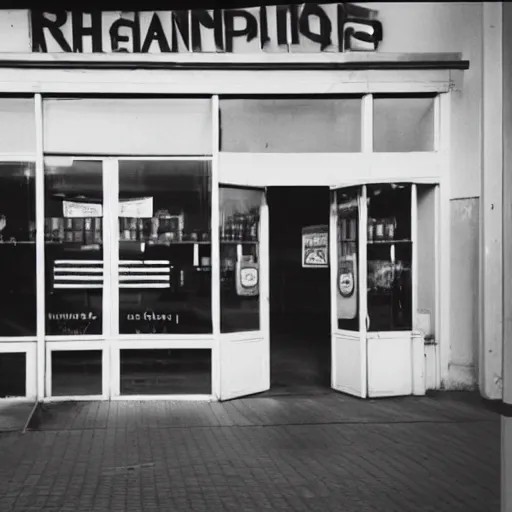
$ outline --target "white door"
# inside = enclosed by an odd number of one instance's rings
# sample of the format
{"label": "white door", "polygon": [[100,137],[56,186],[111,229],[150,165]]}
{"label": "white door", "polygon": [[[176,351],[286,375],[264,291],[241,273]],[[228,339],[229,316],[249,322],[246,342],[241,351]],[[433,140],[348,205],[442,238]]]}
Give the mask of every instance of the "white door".
{"label": "white door", "polygon": [[366,303],[364,290],[366,290],[366,265],[361,263],[366,261],[366,245],[359,242],[364,239],[366,226],[365,187],[331,188],[330,237],[329,235],[331,280],[331,386],[335,390],[359,397],[365,398],[368,392],[367,375]]}
{"label": "white door", "polygon": [[269,247],[268,208],[264,189],[223,185],[219,186],[220,263],[220,340],[219,344],[220,400],[226,400],[266,391],[270,388],[269,311]]}
{"label": "white door", "polygon": [[[424,360],[422,340],[414,331],[418,306],[417,190],[416,185],[408,183],[369,183],[364,185],[341,188],[332,188],[330,226],[331,287],[332,388],[361,398],[408,395],[413,392],[413,381],[416,381],[416,392],[420,394]],[[429,290],[433,293],[434,288],[426,283],[427,279],[435,280],[432,270],[435,262],[428,263],[426,254],[424,258],[424,276],[423,304],[434,310],[434,304],[429,303]],[[430,223],[434,221],[432,212]]]}

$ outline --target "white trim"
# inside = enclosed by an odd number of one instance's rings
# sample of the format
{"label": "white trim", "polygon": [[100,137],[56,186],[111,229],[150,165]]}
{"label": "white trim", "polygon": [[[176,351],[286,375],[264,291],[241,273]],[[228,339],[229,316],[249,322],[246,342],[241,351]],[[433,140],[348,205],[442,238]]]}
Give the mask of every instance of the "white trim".
{"label": "white trim", "polygon": [[18,336],[20,337],[12,336],[7,336],[5,337],[0,337],[0,345],[4,343],[14,343],[33,342],[31,343],[37,342],[37,337],[35,336]]}
{"label": "white trim", "polygon": [[359,329],[361,352],[361,397],[366,398],[369,392],[368,371],[368,360],[367,321],[368,317],[367,294],[368,285],[367,282],[367,240],[368,212],[367,189],[367,185],[362,185],[361,190],[361,196],[359,200],[359,236],[358,245],[359,249],[358,253],[359,283]]}
{"label": "white trim", "polygon": [[2,63],[17,62],[74,64],[81,63],[85,66],[94,63],[109,63],[113,65],[117,63],[154,63],[169,64],[176,63],[209,64],[244,64],[248,63],[257,64],[298,64],[339,63],[337,64],[388,62],[438,62],[457,61],[461,60],[461,54],[454,52],[396,53],[386,52],[334,52],[294,53],[290,52],[280,53],[260,52],[255,53],[201,52],[163,53],[158,54],[146,53],[142,55],[135,53],[79,53],[59,52],[49,53],[35,52],[31,53],[11,52],[2,53],[1,58]]}
{"label": "white trim", "polygon": [[373,151],[373,94],[368,94],[363,96],[361,104],[362,111],[361,128],[361,152],[365,154],[371,154]]}
{"label": "white trim", "polygon": [[52,69],[32,68],[0,68],[0,93],[38,93],[55,95],[62,94],[130,94],[199,95],[232,94],[242,95],[255,94],[267,95],[278,94],[347,94],[382,93],[432,93],[447,92],[452,82],[453,70],[357,70],[305,70],[291,71],[284,69],[262,70],[208,70],[178,69],[170,71],[166,69],[118,69],[114,70],[94,69]]}
{"label": "white trim", "polygon": [[114,396],[110,399],[113,401],[203,401],[210,402],[217,401],[217,399],[214,395],[202,394],[189,394],[191,395],[182,394],[170,395],[166,394],[158,395],[153,395],[150,394],[146,395],[124,395]]}
{"label": "white trim", "polygon": [[[235,153],[221,152],[219,156],[220,162],[220,182],[243,186],[263,187],[268,186],[289,186],[293,180],[293,186],[346,186],[358,184],[400,181],[434,183],[439,182],[443,175],[443,156],[436,152],[389,153]],[[290,177],[290,169],[293,169],[293,178]]]}
{"label": "white trim", "polygon": [[413,183],[411,186],[411,231],[412,253],[412,273],[411,271],[412,279],[412,329],[416,330],[417,326],[418,308],[418,296],[419,292],[418,287],[418,277],[419,273],[418,264],[418,216],[417,193],[417,186]]}
{"label": "white trim", "polygon": [[440,186],[438,183],[435,188],[434,227],[434,258],[435,300],[435,323],[434,340],[436,347],[434,355],[435,359],[434,363],[435,371],[434,384],[435,382],[435,389],[441,388],[440,357],[440,350],[436,348],[439,345],[441,337],[441,264],[442,260],[441,255],[441,224],[440,205],[441,201]]}
{"label": "white trim", "polygon": [[220,397],[221,389],[221,354],[222,348],[220,340],[221,293],[220,286],[220,239],[219,228],[220,216],[219,175],[220,125],[220,109],[218,96],[212,96],[212,147],[211,182],[211,260],[212,264],[211,279],[211,307],[213,334],[215,341],[216,350],[212,352],[212,394],[217,397]]}
{"label": "white trim", "polygon": [[46,327],[45,253],[45,195],[44,172],[44,149],[43,139],[44,135],[42,98],[40,94],[36,94],[34,103],[35,113],[36,147],[35,190],[36,198],[35,210],[36,232],[36,295],[37,319],[36,323],[37,345],[37,396],[38,400],[42,399],[45,395],[45,342],[44,338]]}
{"label": "white trim", "polygon": [[146,350],[159,349],[207,349],[214,350],[216,347],[216,339],[212,336],[208,339],[189,339],[184,337],[179,340],[159,339],[155,339],[148,337],[144,337],[141,335],[138,340],[111,340],[110,345],[112,350],[135,349],[133,350],[142,349]]}
{"label": "white trim", "polygon": [[439,155],[441,156],[443,177],[440,181],[437,210],[439,219],[437,241],[438,239],[439,284],[436,298],[438,315],[436,321],[439,326],[439,336],[436,340],[439,345],[438,356],[438,371],[439,387],[448,382],[449,373],[449,364],[451,355],[450,342],[451,298],[451,205],[450,200],[451,192],[450,188],[451,177],[450,168],[451,148],[451,138],[450,134],[451,128],[451,94],[446,93],[440,97],[440,148]]}
{"label": "white trim", "polygon": [[270,245],[269,222],[269,209],[267,201],[266,190],[262,195],[262,201],[260,209],[260,218],[259,243],[257,246],[259,253],[259,268],[260,276],[259,299],[259,323],[260,331],[263,337],[265,357],[266,388],[270,389],[271,384],[270,369]]}
{"label": "white trim", "polygon": [[0,163],[20,162],[27,163],[37,163],[37,154],[29,154],[31,155],[26,154],[4,153],[0,153]]}
{"label": "white trim", "polygon": [[214,157],[212,156],[174,156],[149,156],[142,155],[138,156],[129,156],[131,157],[124,156],[114,157],[119,161],[138,161],[142,160],[147,161],[212,161]]}
{"label": "white trim", "polygon": [[433,150],[437,153],[441,148],[441,138],[442,134],[441,129],[441,99],[439,94],[434,99],[434,143]]}
{"label": "white trim", "polygon": [[368,339],[410,339],[414,331],[410,330],[405,331],[368,331],[366,335]]}
{"label": "white trim", "polygon": [[329,259],[330,263],[329,267],[330,279],[330,302],[331,346],[331,358],[332,362],[331,375],[331,387],[334,387],[334,377],[336,374],[336,360],[333,339],[334,334],[341,332],[338,328],[337,309],[337,285],[338,263],[338,245],[337,236],[338,226],[337,203],[337,196],[336,189],[330,189],[330,208],[329,231]]}

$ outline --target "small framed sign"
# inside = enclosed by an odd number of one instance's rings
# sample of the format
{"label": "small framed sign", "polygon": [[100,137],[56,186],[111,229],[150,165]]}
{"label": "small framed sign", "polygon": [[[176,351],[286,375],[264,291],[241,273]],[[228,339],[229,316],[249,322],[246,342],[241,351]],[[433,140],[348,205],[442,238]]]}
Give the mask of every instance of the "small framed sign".
{"label": "small framed sign", "polygon": [[303,268],[325,268],[329,266],[329,251],[328,234],[329,230],[327,225],[317,225],[302,228],[302,264]]}

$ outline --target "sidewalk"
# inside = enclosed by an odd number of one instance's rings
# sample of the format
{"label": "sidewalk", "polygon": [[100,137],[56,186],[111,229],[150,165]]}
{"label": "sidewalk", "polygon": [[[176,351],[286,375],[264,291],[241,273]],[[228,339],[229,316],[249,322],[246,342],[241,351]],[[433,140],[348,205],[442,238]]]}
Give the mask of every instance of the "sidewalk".
{"label": "sidewalk", "polygon": [[433,397],[362,401],[335,393],[312,397],[256,397],[224,403],[185,402],[119,402],[65,403],[46,405],[38,411],[27,434],[0,434],[0,511],[5,512],[209,511],[375,511],[499,512],[500,449],[499,416],[487,410],[474,394],[448,393]]}

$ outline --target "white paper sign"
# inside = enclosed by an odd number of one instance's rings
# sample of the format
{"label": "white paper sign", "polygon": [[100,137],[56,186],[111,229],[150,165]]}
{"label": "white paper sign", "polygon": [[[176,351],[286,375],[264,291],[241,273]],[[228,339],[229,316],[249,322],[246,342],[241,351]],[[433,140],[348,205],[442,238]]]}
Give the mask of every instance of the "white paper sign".
{"label": "white paper sign", "polygon": [[[144,218],[151,218],[153,215],[153,197],[147,197],[132,200],[120,201],[118,216],[121,217]],[[63,216],[69,218],[78,218],[103,217],[102,204],[73,201],[63,201]]]}
{"label": "white paper sign", "polygon": [[68,201],[63,201],[63,213],[64,217],[78,218],[97,217],[103,217],[102,204],[80,202]]}
{"label": "white paper sign", "polygon": [[153,197],[146,197],[144,198],[122,201],[119,204],[119,217],[146,218],[151,218],[153,215]]}

